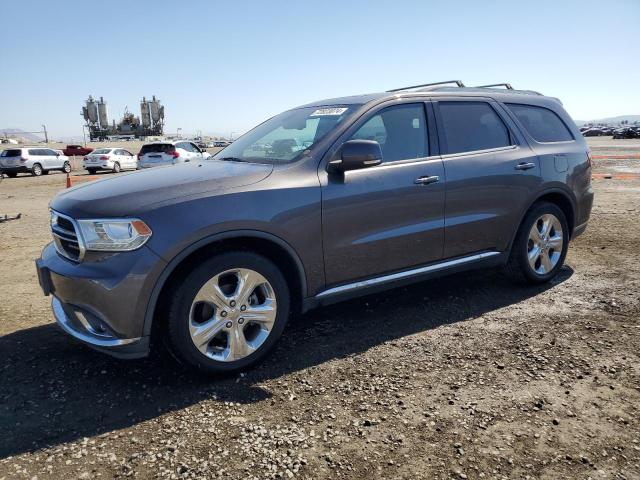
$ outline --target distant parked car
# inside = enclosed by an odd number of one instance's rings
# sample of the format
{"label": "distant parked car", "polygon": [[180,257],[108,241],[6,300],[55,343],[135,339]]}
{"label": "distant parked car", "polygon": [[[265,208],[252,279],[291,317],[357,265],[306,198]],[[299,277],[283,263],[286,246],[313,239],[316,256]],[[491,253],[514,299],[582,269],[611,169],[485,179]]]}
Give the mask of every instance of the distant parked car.
{"label": "distant parked car", "polygon": [[135,170],[137,167],[137,159],[132,153],[127,150],[119,148],[103,148],[95,150],[84,158],[83,166],[91,175],[99,170],[109,170],[117,174],[122,170],[131,169]]}
{"label": "distant parked car", "polygon": [[85,147],[81,145],[68,145],[63,151],[64,155],[71,156],[83,156],[91,153],[94,149],[90,147]]}
{"label": "distant parked car", "polygon": [[582,132],[582,135],[585,137],[604,136],[603,130],[597,127],[594,127],[589,129]]}
{"label": "distant parked car", "polygon": [[620,128],[615,130],[613,134],[613,139],[627,139],[640,138],[640,130],[632,127],[626,127],[624,128]]}
{"label": "distant parked car", "polygon": [[8,176],[12,178],[16,177],[18,173],[30,173],[35,176],[46,174],[53,170],[59,170],[67,173],[71,171],[71,167],[67,156],[63,155],[61,151],[47,148],[35,147],[18,148],[6,149],[0,153],[0,170]]}
{"label": "distant parked car", "polygon": [[170,165],[205,159],[210,157],[209,153],[200,149],[195,143],[188,141],[176,141],[166,142],[156,142],[144,144],[138,155],[138,168],[148,168],[160,166]]}

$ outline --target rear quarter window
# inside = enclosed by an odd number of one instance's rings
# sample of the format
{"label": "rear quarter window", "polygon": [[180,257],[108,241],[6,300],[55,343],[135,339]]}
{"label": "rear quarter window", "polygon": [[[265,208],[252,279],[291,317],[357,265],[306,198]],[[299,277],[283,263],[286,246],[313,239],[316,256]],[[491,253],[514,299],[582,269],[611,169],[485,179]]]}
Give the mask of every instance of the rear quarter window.
{"label": "rear quarter window", "polygon": [[523,126],[535,141],[545,143],[554,142],[573,141],[574,138],[569,129],[556,113],[549,109],[542,107],[529,105],[506,103],[507,107],[513,112]]}

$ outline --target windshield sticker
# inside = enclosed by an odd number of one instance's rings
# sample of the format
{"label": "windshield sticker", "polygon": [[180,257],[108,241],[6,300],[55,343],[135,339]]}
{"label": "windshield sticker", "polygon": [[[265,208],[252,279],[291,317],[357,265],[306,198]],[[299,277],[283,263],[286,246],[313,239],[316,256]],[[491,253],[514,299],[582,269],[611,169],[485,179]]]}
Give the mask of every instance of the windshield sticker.
{"label": "windshield sticker", "polygon": [[318,109],[315,111],[310,115],[311,117],[316,116],[334,116],[341,115],[348,109],[343,107],[344,108],[322,108]]}

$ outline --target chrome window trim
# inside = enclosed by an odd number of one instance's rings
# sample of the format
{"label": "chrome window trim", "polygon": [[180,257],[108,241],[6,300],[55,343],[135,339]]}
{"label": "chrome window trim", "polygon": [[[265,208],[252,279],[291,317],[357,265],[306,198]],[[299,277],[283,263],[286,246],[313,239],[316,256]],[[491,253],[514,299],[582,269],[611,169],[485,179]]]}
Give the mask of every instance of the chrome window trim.
{"label": "chrome window trim", "polygon": [[331,288],[316,295],[317,300],[335,295],[365,288],[419,275],[437,271],[468,263],[501,254],[496,251],[490,251],[468,256],[445,261],[430,265],[400,272],[385,275],[343,285]]}

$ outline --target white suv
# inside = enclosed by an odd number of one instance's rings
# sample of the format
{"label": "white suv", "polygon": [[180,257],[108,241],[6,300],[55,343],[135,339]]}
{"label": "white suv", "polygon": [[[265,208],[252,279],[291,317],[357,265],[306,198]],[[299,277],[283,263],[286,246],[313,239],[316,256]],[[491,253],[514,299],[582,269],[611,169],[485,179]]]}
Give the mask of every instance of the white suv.
{"label": "white suv", "polygon": [[59,170],[67,173],[71,171],[71,166],[69,162],[69,158],[60,151],[48,148],[36,147],[23,147],[21,148],[11,148],[3,150],[0,154],[0,170],[8,176],[14,178],[19,173],[30,173],[35,176],[39,176],[43,174],[47,174],[52,170]]}
{"label": "white suv", "polygon": [[154,142],[143,145],[138,155],[138,168],[149,168],[159,166],[170,165],[204,159],[210,157],[209,153],[200,149],[195,143],[188,141],[167,141],[163,142]]}

